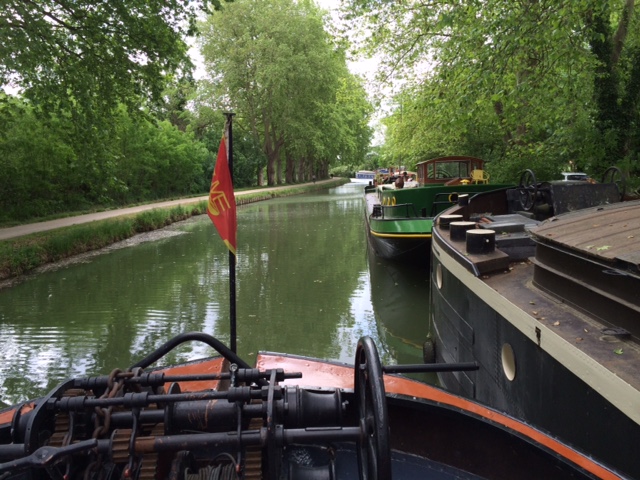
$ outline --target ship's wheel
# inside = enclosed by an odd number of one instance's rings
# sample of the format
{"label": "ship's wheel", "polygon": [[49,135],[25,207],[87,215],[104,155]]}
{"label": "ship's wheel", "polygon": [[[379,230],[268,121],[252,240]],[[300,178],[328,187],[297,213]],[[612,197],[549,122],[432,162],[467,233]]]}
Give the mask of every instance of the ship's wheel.
{"label": "ship's wheel", "polygon": [[528,169],[521,174],[518,190],[520,204],[523,210],[529,211],[533,208],[537,194],[537,184],[535,175],[532,170]]}
{"label": "ship's wheel", "polygon": [[391,459],[389,425],[383,376],[383,371],[375,344],[370,337],[362,337],[358,343],[355,362],[355,391],[361,432],[361,437],[358,443],[358,461],[361,480],[391,479]]}

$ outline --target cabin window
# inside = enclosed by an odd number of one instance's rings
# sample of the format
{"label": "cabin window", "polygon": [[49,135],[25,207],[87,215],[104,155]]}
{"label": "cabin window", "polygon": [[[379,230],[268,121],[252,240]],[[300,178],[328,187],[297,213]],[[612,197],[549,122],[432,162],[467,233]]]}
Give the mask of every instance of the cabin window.
{"label": "cabin window", "polygon": [[435,178],[439,179],[442,178],[454,178],[458,177],[462,178],[469,177],[469,165],[467,161],[455,162],[447,161],[449,162],[437,162],[434,164],[429,166],[429,178],[433,178],[433,171],[435,171]]}
{"label": "cabin window", "polygon": [[509,381],[514,381],[516,374],[516,364],[515,353],[511,345],[507,343],[505,343],[502,348],[501,356],[503,371],[505,375]]}

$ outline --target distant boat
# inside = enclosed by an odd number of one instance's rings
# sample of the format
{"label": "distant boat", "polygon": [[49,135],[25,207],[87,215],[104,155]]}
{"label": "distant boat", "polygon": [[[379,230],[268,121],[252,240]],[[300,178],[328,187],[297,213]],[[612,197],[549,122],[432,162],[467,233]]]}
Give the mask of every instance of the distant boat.
{"label": "distant boat", "polygon": [[[0,412],[0,475],[3,480],[32,479],[197,479],[334,480],[359,478],[371,480],[458,479],[611,479],[624,478],[589,456],[514,418],[438,388],[401,377],[397,373],[434,366],[382,366],[374,342],[367,336],[358,341],[353,366],[286,354],[258,353],[254,369],[216,339],[203,333],[192,332],[174,338],[130,368],[106,375],[67,380],[42,398]],[[154,369],[146,368],[165,357],[175,358],[175,348],[188,341],[201,341],[220,352],[215,357]],[[474,364],[438,366],[458,370],[476,368]]]}
{"label": "distant boat", "polygon": [[376,172],[374,171],[362,170],[357,172],[355,178],[350,178],[351,182],[356,183],[362,183],[366,184],[373,183],[376,176]]}
{"label": "distant boat", "polygon": [[404,176],[402,172],[386,176],[382,184],[365,187],[365,218],[368,239],[377,255],[383,258],[395,261],[424,264],[429,262],[433,219],[437,214],[455,203],[460,193],[473,194],[506,186],[505,184],[489,184],[488,180],[489,176],[484,172],[484,161],[478,158],[465,156],[450,156],[437,158],[417,164],[417,173],[407,178],[417,175],[416,181],[409,180],[400,187],[395,184],[396,179]]}
{"label": "distant boat", "polygon": [[621,202],[625,190],[613,182],[594,184],[582,181],[537,182],[532,171],[526,171],[517,188],[506,188],[466,198],[437,217],[438,226],[433,231],[431,275],[431,310],[437,362],[479,362],[481,369],[471,372],[439,373],[440,382],[450,391],[481,402],[536,425],[632,477],[640,478],[638,451],[640,427],[640,201]]}

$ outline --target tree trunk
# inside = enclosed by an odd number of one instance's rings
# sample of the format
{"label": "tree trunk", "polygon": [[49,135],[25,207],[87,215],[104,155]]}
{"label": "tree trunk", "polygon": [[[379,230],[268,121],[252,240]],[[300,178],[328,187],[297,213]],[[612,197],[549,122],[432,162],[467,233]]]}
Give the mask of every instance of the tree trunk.
{"label": "tree trunk", "polygon": [[281,184],[283,183],[282,166],[282,161],[280,157],[280,155],[276,160],[275,166],[276,168],[276,172],[277,184]]}
{"label": "tree trunk", "polygon": [[284,143],[284,140],[282,136],[278,136],[274,128],[269,120],[265,118],[263,122],[265,143],[264,144],[264,151],[267,158],[267,185],[272,186],[276,184],[276,167],[280,154],[280,150]]}
{"label": "tree trunk", "polygon": [[[614,140],[604,142],[605,150],[603,157],[598,160],[594,166],[596,175],[601,174],[610,166],[616,163],[624,157],[629,133],[631,118],[625,105],[618,101],[623,90],[618,61],[622,52],[627,36],[627,31],[634,9],[634,0],[627,0],[620,18],[620,22],[614,36],[610,23],[610,12],[607,6],[596,3],[586,22],[590,30],[590,41],[591,49],[601,66],[596,72],[594,83],[595,87],[594,92],[597,109],[596,126],[604,139],[610,139]],[[628,99],[636,97],[635,92]],[[632,84],[628,82],[627,87]]]}
{"label": "tree trunk", "polygon": [[285,181],[287,184],[291,184],[296,183],[295,174],[295,161],[292,155],[286,150],[285,158],[286,156],[286,164]]}
{"label": "tree trunk", "polygon": [[304,156],[300,156],[297,161],[296,175],[296,179],[298,183],[306,181],[305,180],[305,158]]}

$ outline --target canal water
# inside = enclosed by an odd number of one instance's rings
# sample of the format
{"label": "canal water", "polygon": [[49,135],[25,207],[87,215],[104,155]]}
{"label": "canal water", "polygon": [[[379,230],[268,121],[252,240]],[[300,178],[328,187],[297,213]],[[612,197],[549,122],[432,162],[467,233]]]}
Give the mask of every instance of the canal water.
{"label": "canal water", "polygon": [[[384,364],[421,363],[422,344],[428,332],[428,271],[387,263],[368,252],[364,222],[363,185],[353,183],[324,191],[256,203],[238,208],[237,305],[237,351],[250,365],[259,350],[293,353],[352,363],[358,338],[367,334],[375,340]],[[0,289],[0,406],[40,396],[68,377],[108,373],[115,368],[126,368],[172,337],[186,331],[203,331],[229,343],[228,252],[206,214],[170,227],[172,235],[158,240],[112,250],[84,261],[38,275],[10,288]],[[165,359],[165,364],[202,357],[212,353],[207,346],[189,343]]]}

